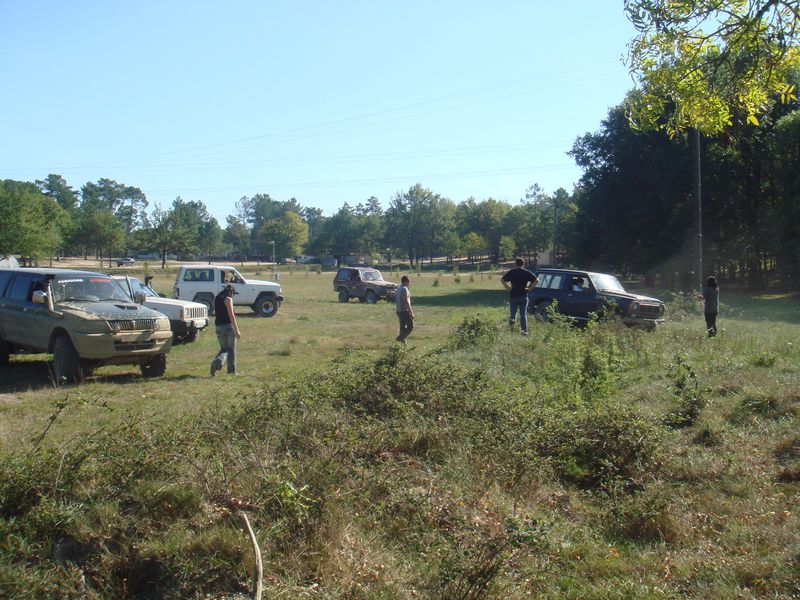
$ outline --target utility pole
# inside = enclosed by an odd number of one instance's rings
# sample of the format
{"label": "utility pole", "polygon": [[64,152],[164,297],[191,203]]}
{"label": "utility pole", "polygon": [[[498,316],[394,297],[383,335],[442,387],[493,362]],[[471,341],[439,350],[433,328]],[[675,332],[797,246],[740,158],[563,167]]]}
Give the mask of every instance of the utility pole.
{"label": "utility pole", "polygon": [[273,274],[273,278],[276,278],[277,274],[276,254],[275,249],[275,241],[273,240],[269,242],[272,246],[272,252]]}
{"label": "utility pole", "polygon": [[698,289],[702,291],[704,278],[703,267],[703,239],[702,216],[701,174],[701,135],[699,129],[695,129],[694,142],[695,166],[695,173],[694,190],[696,210],[697,238],[697,265]]}
{"label": "utility pole", "polygon": [[552,261],[554,267],[558,266],[557,255],[557,203],[555,195],[552,200],[553,206],[553,254]]}

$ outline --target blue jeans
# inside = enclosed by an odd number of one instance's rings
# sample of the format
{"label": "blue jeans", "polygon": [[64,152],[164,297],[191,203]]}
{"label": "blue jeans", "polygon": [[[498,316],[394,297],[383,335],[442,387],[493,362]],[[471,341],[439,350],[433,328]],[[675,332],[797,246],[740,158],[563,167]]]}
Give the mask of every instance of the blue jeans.
{"label": "blue jeans", "polygon": [[528,296],[522,296],[520,297],[510,297],[509,303],[510,309],[509,325],[513,329],[515,322],[517,312],[519,309],[520,315],[520,323],[521,331],[527,332],[527,318]]}
{"label": "blue jeans", "polygon": [[216,326],[216,334],[221,348],[211,363],[216,370],[221,370],[227,359],[227,372],[230,374],[236,373],[236,345],[237,339],[235,330],[232,324]]}

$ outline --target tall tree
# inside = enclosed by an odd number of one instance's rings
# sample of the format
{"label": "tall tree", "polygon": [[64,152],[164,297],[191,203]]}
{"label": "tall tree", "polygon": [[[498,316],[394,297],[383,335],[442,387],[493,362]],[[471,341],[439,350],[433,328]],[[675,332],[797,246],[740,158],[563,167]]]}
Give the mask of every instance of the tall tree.
{"label": "tall tree", "polygon": [[127,254],[127,240],[134,228],[143,225],[148,203],[146,196],[139,188],[125,185],[109,179],[103,178],[96,183],[88,182],[81,188],[81,208],[84,214],[88,216],[97,211],[109,211],[117,218],[123,231],[125,251]]}
{"label": "tall tree", "polygon": [[664,0],[625,0],[625,12],[639,34],[629,45],[629,67],[641,85],[641,93],[630,96],[631,114],[635,122],[645,128],[665,128],[671,136],[689,126],[710,135],[721,131],[731,124],[735,112],[742,111],[747,122],[757,124],[769,98],[780,98],[785,102],[796,99],[796,89],[789,81],[789,73],[800,66],[800,11],[797,0],[696,0],[683,2]]}
{"label": "tall tree", "polygon": [[39,257],[50,255],[58,248],[62,241],[62,225],[68,218],[63,208],[52,198],[43,194],[34,184],[11,180],[1,180],[0,185],[0,256],[11,254]]}

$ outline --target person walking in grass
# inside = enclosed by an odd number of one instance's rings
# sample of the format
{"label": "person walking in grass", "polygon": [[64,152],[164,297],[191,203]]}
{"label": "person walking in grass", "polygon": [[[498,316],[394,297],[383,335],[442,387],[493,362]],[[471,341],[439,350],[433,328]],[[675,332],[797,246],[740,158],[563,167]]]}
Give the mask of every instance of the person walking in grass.
{"label": "person walking in grass", "polygon": [[516,314],[519,309],[520,315],[520,325],[522,335],[528,335],[527,320],[528,294],[530,287],[534,286],[538,280],[534,273],[524,268],[524,260],[518,257],[515,261],[516,267],[510,270],[501,278],[501,282],[505,289],[509,290],[509,302],[510,310],[509,327],[513,333],[516,318]]}
{"label": "person walking in grass", "polygon": [[719,290],[715,276],[709,276],[702,291],[702,296],[704,300],[704,313],[708,337],[714,337],[717,333],[716,321],[719,310]]}
{"label": "person walking in grass", "polygon": [[221,370],[227,359],[227,373],[236,375],[236,344],[241,335],[235,315],[232,296],[237,293],[232,284],[227,284],[215,298],[214,305],[216,332],[220,347],[219,351],[212,361],[210,368],[210,375],[214,377],[217,371]]}
{"label": "person walking in grass", "polygon": [[396,293],[396,310],[399,321],[400,329],[396,341],[403,343],[414,328],[414,313],[411,306],[410,281],[409,277],[404,275],[401,279],[401,284]]}

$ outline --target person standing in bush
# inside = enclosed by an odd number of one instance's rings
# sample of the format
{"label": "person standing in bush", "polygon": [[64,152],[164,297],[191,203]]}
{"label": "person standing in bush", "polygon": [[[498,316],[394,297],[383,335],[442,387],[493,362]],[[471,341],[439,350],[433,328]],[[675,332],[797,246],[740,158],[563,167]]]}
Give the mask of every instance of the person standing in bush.
{"label": "person standing in bush", "polygon": [[396,310],[400,326],[399,334],[395,340],[404,344],[406,339],[413,329],[414,314],[411,305],[411,297],[409,288],[410,284],[410,278],[404,275],[401,279],[401,286],[397,289],[396,296]]}
{"label": "person standing in bush", "polygon": [[719,290],[715,276],[709,276],[703,289],[702,294],[704,301],[704,313],[708,337],[712,337],[716,336],[717,332],[716,320],[719,309]]}
{"label": "person standing in bush", "polygon": [[236,292],[233,285],[227,284],[219,294],[215,297],[214,304],[216,332],[220,347],[219,351],[213,360],[210,367],[210,374],[213,378],[217,371],[221,370],[227,359],[227,373],[236,375],[236,342],[241,335],[235,315],[232,297]]}
{"label": "person standing in bush", "polygon": [[515,262],[516,267],[510,270],[501,278],[501,282],[505,289],[510,291],[509,301],[510,311],[509,326],[513,333],[516,318],[516,314],[519,309],[520,313],[520,325],[522,335],[528,335],[527,322],[528,292],[531,286],[534,286],[538,280],[534,273],[524,268],[524,260],[518,257]]}

